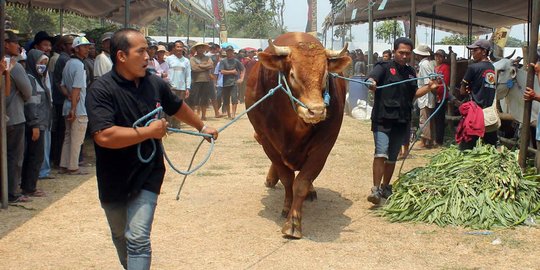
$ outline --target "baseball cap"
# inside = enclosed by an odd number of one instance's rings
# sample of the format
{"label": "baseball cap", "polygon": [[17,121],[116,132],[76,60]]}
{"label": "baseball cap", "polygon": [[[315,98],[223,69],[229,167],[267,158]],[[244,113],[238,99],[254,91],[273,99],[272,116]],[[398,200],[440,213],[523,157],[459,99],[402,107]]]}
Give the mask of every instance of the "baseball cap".
{"label": "baseball cap", "polygon": [[75,37],[73,41],[73,48],[75,48],[82,45],[91,45],[95,43],[91,43],[86,37],[82,36],[83,37],[80,36],[76,37]]}
{"label": "baseball cap", "polygon": [[491,45],[490,41],[489,41],[485,39],[480,39],[476,41],[471,45],[465,46],[469,49],[481,48],[486,50],[490,50],[491,49]]}
{"label": "baseball cap", "polygon": [[417,55],[426,56],[430,56],[431,54],[431,49],[425,44],[420,44],[412,51]]}
{"label": "baseball cap", "polygon": [[101,42],[105,41],[106,40],[111,39],[114,33],[112,32],[105,32],[101,37]]}
{"label": "baseball cap", "polygon": [[226,47],[225,50],[225,51],[229,51],[230,50],[234,51],[234,50],[233,46],[230,45]]}
{"label": "baseball cap", "polygon": [[163,51],[167,51],[164,45],[158,45],[157,48],[157,52]]}
{"label": "baseball cap", "polygon": [[19,37],[12,31],[6,30],[4,33],[4,35],[5,41],[12,42],[17,42],[19,41]]}

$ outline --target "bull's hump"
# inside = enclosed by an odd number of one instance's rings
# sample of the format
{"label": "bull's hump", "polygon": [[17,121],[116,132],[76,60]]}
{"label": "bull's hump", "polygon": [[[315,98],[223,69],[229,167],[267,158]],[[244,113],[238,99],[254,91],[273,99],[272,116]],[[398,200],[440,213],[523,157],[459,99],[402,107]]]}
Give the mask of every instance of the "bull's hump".
{"label": "bull's hump", "polygon": [[313,43],[318,44],[322,47],[323,46],[317,38],[309,34],[301,32],[288,32],[290,33],[286,33],[279,36],[274,40],[274,44],[280,46],[289,46],[296,45],[299,43]]}

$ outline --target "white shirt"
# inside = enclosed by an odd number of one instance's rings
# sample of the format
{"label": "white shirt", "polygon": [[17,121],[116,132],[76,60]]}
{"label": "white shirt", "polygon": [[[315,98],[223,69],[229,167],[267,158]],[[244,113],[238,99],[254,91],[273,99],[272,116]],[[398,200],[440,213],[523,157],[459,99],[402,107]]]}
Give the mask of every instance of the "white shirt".
{"label": "white shirt", "polygon": [[[427,58],[423,58],[419,64],[419,68],[418,77],[425,77],[431,74],[435,73],[435,60],[430,60]],[[431,108],[435,108],[436,102],[436,98],[434,94],[429,91],[426,95],[422,96],[417,99],[418,106],[421,110],[426,107]],[[418,79],[418,86],[419,88],[429,83],[429,78],[424,79]]]}
{"label": "white shirt", "polygon": [[102,76],[106,73],[110,71],[112,68],[112,62],[109,54],[104,51],[102,51],[96,58],[94,62],[94,75],[93,73],[94,78],[96,78]]}
{"label": "white shirt", "polygon": [[189,59],[185,57],[178,58],[176,55],[171,55],[165,59],[169,67],[169,72],[168,77],[172,87],[175,90],[186,90],[191,88],[191,68]]}

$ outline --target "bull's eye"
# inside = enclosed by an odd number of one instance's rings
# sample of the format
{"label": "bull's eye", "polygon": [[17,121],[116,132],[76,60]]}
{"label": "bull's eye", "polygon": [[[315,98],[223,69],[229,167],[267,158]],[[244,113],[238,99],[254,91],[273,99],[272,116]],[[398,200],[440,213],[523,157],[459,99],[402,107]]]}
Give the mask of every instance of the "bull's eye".
{"label": "bull's eye", "polygon": [[290,78],[293,80],[295,80],[295,77],[293,72],[290,73]]}

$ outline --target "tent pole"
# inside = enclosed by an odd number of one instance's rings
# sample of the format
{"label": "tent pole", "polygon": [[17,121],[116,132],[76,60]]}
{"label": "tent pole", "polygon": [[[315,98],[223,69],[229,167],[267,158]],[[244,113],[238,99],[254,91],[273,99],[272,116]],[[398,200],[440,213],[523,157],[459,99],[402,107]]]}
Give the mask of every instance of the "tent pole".
{"label": "tent pole", "polygon": [[203,43],[205,43],[206,31],[206,22],[204,19],[203,24],[204,24],[203,27]]}
{"label": "tent pole", "polygon": [[171,2],[172,1],[168,0],[168,3],[166,17],[166,42],[169,43],[169,28],[170,16]]}
{"label": "tent pole", "polygon": [[59,25],[60,23],[60,32],[59,30],[60,35],[63,35],[64,23],[64,11],[62,8],[60,11]]}
{"label": "tent pole", "polygon": [[124,27],[127,28],[129,27],[130,13],[130,0],[125,0],[125,18]]}
{"label": "tent pole", "polygon": [[[7,167],[7,149],[6,126],[6,117],[4,117],[6,114],[6,97],[4,93],[0,93],[0,181],[1,179],[0,186],[1,193],[0,195],[1,199],[2,209],[8,209],[8,190]],[[4,36],[5,24],[1,22],[0,27],[0,59],[4,59],[5,52],[4,47]],[[5,16],[6,0],[0,0],[0,21],[3,22],[5,21]]]}
{"label": "tent pole", "polygon": [[[525,101],[524,104],[523,118],[522,125],[520,133],[521,138],[520,141],[520,149],[518,158],[518,162],[521,168],[525,170],[526,164],[527,149],[530,141],[530,124],[532,105],[532,101]],[[537,52],[536,48],[538,43],[538,34],[540,19],[539,20],[540,12],[540,0],[533,0],[532,8],[532,12],[529,35],[530,45],[528,49],[528,53],[529,63],[537,63],[538,59]],[[527,79],[527,87],[534,88],[534,82],[535,72],[533,68],[528,68]]]}
{"label": "tent pole", "polygon": [[[411,13],[410,32],[410,37],[413,44],[413,48],[416,47],[416,0],[411,0]],[[414,57],[411,57],[411,63],[413,66],[415,59]]]}
{"label": "tent pole", "polygon": [[367,71],[370,72],[372,68],[373,62],[373,53],[374,55],[373,48],[373,6],[374,4],[372,0],[370,0],[368,4],[368,20],[369,25],[368,42],[368,62]]}
{"label": "tent pole", "polygon": [[188,15],[187,26],[187,34],[186,47],[187,45],[189,49],[189,45],[190,31],[190,25],[191,11]]}

